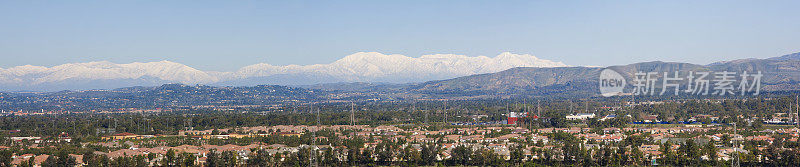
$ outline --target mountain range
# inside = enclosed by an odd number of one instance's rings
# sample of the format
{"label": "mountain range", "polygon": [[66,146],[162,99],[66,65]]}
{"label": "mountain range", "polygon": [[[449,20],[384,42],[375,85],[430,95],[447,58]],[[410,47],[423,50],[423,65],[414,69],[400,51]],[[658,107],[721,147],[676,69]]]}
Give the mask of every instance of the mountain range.
{"label": "mountain range", "polygon": [[[398,88],[409,92],[417,92],[427,96],[437,95],[467,98],[476,96],[481,97],[488,95],[511,95],[544,96],[552,95],[563,96],[599,96],[599,77],[601,70],[608,68],[620,73],[626,80],[628,84],[625,92],[631,92],[635,72],[656,72],[656,77],[663,78],[664,71],[673,74],[677,71],[684,77],[689,71],[698,72],[706,71],[717,72],[736,72],[736,77],[745,71],[751,73],[762,72],[761,84],[763,92],[800,91],[800,52],[787,55],[765,59],[744,59],[720,62],[704,65],[676,62],[665,62],[657,61],[605,67],[555,67],[549,68],[519,67],[495,73],[480,74],[444,80],[439,80],[402,86]],[[655,87],[660,88],[662,80],[658,79]],[[684,80],[681,84],[685,86],[688,80]],[[712,79],[713,75],[707,78]],[[737,81],[734,85],[738,85]]]}
{"label": "mountain range", "polygon": [[[305,104],[311,102],[355,102],[458,99],[497,99],[527,97],[542,98],[578,98],[599,97],[599,73],[605,69],[612,69],[625,78],[628,86],[625,92],[629,92],[636,72],[657,72],[659,79],[666,72],[671,74],[676,71],[684,75],[689,71],[736,72],[761,72],[762,94],[769,96],[800,92],[800,54],[795,53],[783,56],[764,59],[746,59],[725,61],[704,65],[676,62],[663,62],[657,61],[605,67],[571,67],[556,64],[561,67],[516,67],[491,73],[482,73],[500,69],[486,69],[468,68],[475,70],[468,73],[481,73],[447,79],[410,83],[352,82],[336,82],[306,85],[285,86],[275,85],[241,86],[220,86],[173,84],[163,84],[156,86],[139,86],[99,90],[41,92],[20,92],[0,91],[0,108],[12,110],[71,110],[80,111],[89,109],[112,110],[123,108],[183,108],[191,106],[224,106]],[[149,78],[134,80],[144,83],[156,84],[167,79],[157,77],[170,78],[174,80],[196,81],[206,79],[210,82],[219,82],[220,76],[237,74],[233,73],[222,74],[198,71],[176,63],[158,62],[154,64],[172,64],[171,66],[155,65],[146,63],[131,65],[127,69],[136,69],[142,66],[158,66],[143,69]],[[113,79],[85,82],[85,86],[93,84],[107,86],[102,84],[119,81],[132,85],[132,78],[118,77]],[[109,66],[105,72],[121,69],[107,63],[89,63],[83,65],[96,67]],[[177,68],[182,72],[164,73],[156,73],[160,70],[172,70]],[[649,96],[641,98],[672,98],[676,96]],[[711,97],[743,97],[739,94]],[[374,76],[384,76],[403,72],[392,72],[388,74],[374,74]],[[12,72],[24,72],[18,69],[6,69]],[[75,83],[80,83],[80,79],[72,79]],[[83,78],[92,78],[92,75],[84,75]],[[697,96],[681,94],[688,98]],[[187,74],[198,78],[186,78]],[[502,59],[497,57],[480,59]],[[452,72],[450,75],[464,74]],[[38,69],[30,66],[25,68]]]}
{"label": "mountain range", "polygon": [[270,84],[277,85],[307,85],[342,82],[397,83],[405,83],[431,81],[478,74],[493,73],[517,67],[567,67],[564,63],[541,59],[531,55],[505,52],[495,57],[488,57],[484,56],[472,57],[462,55],[446,54],[423,55],[417,58],[394,54],[388,55],[375,52],[360,52],[345,57],[329,64],[299,65],[291,65],[279,66],[263,63],[243,67],[236,71],[230,72],[203,71],[178,63],[167,61],[140,63],[117,64],[106,61],[64,64],[51,67],[35,66],[29,65],[13,67],[6,69],[0,68],[0,90],[9,91],[47,91],[70,90],[105,89],[136,86],[153,86],[171,83],[212,85],[217,86],[249,86]]}

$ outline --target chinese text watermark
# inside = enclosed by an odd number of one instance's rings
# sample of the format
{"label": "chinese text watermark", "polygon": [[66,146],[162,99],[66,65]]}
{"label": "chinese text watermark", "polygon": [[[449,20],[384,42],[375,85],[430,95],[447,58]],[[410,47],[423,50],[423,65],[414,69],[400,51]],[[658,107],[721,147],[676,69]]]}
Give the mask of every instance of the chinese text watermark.
{"label": "chinese text watermark", "polygon": [[[749,72],[745,71],[740,73],[727,71],[716,72],[712,71],[686,71],[662,72],[647,72],[637,71],[632,78],[632,95],[717,95],[721,96],[730,95],[759,95],[761,87],[761,79],[763,75],[761,71],[753,72]],[[624,77],[615,71],[610,69],[604,69],[600,74],[599,82],[600,82],[599,88],[602,95],[607,97],[622,94],[626,84]]]}

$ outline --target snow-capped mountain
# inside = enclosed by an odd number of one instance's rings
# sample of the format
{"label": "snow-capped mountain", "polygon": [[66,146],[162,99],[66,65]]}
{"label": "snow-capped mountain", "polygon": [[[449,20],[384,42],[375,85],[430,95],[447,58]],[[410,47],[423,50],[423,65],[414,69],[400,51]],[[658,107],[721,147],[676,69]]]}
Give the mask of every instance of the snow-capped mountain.
{"label": "snow-capped mountain", "polygon": [[195,83],[206,83],[218,81],[217,77],[209,75],[208,73],[195,69],[182,64],[166,61],[143,63],[117,64],[105,61],[98,62],[80,63],[58,65],[50,68],[46,67],[28,65],[15,67],[7,69],[0,69],[0,83],[6,84],[11,83],[41,84],[51,82],[57,82],[72,79],[98,80],[111,79],[135,79],[145,77],[151,77],[169,81],[194,84]]}
{"label": "snow-capped mountain", "polygon": [[563,63],[540,59],[531,55],[519,55],[506,52],[492,58],[484,56],[472,57],[461,55],[444,54],[426,55],[416,58],[396,54],[388,55],[375,52],[360,52],[345,57],[330,64],[296,65],[277,66],[264,63],[247,66],[233,72],[224,72],[202,71],[182,64],[166,61],[142,63],[116,64],[107,61],[66,64],[50,67],[26,65],[4,69],[0,68],[0,90],[24,90],[47,91],[70,89],[104,89],[131,86],[146,86],[173,83],[223,85],[237,86],[246,85],[271,84],[293,85],[344,82],[388,82],[397,83],[429,81],[476,74],[497,72],[515,67],[559,67],[568,66]]}

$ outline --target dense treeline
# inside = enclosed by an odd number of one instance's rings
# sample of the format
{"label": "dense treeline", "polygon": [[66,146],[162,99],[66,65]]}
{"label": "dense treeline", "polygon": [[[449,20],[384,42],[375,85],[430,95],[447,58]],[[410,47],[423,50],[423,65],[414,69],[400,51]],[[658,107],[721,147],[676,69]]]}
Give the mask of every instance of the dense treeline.
{"label": "dense treeline", "polygon": [[[355,120],[357,124],[377,125],[384,124],[416,124],[428,122],[443,122],[446,115],[449,122],[498,122],[504,120],[507,112],[526,112],[546,119],[522,119],[523,124],[532,128],[551,127],[566,127],[579,122],[564,120],[565,115],[582,112],[591,112],[601,116],[616,114],[620,119],[604,122],[592,120],[586,123],[593,127],[624,127],[627,121],[640,120],[643,115],[657,114],[659,119],[675,123],[685,121],[699,114],[708,114],[721,118],[720,123],[742,122],[744,118],[758,117],[762,119],[770,119],[775,112],[788,112],[790,103],[795,99],[787,97],[770,99],[706,100],[677,100],[654,104],[643,104],[630,107],[624,99],[544,101],[526,100],[502,101],[450,101],[446,107],[443,102],[397,103],[368,103],[351,106],[351,104],[336,104],[318,105],[312,110],[311,106],[297,106],[266,110],[218,111],[199,110],[136,114],[77,114],[14,116],[0,117],[0,130],[21,130],[9,135],[18,136],[55,136],[65,132],[70,134],[74,138],[87,138],[92,139],[115,132],[129,132],[139,134],[174,134],[187,127],[199,130],[254,126],[289,125],[316,125],[316,112],[320,112],[321,125],[350,125],[350,110],[355,108]],[[706,120],[698,120],[702,122],[711,122]]]}
{"label": "dense treeline", "polygon": [[[681,142],[669,142],[661,143],[645,139],[646,134],[632,135],[620,142],[599,142],[593,141],[583,144],[579,138],[569,133],[557,132],[546,134],[551,140],[549,144],[555,147],[544,147],[541,141],[522,140],[506,145],[509,151],[506,157],[488,147],[460,144],[451,149],[448,157],[444,157],[444,144],[453,143],[440,137],[434,142],[424,143],[407,143],[403,140],[393,141],[382,138],[375,147],[363,147],[365,142],[375,142],[376,138],[345,140],[330,142],[333,147],[317,149],[308,145],[299,147],[299,152],[269,152],[265,149],[253,149],[246,160],[238,157],[235,151],[212,151],[206,155],[206,166],[307,166],[315,162],[322,166],[427,166],[431,165],[466,166],[534,166],[538,165],[557,166],[646,166],[654,164],[670,166],[728,166],[731,161],[717,160],[717,144],[726,147],[733,146],[728,137],[719,143],[712,141],[702,144],[691,139]],[[67,149],[61,149],[47,154],[51,155],[41,166],[70,166],[76,164],[75,159],[66,153],[83,153],[83,161],[89,166],[127,167],[150,166],[178,166],[185,167],[198,166],[195,155],[168,150],[164,157],[158,157],[154,154],[122,157],[112,159],[102,154],[95,154],[88,150],[78,151]],[[791,136],[778,136],[773,144],[748,142],[742,143],[742,147],[747,151],[740,154],[742,166],[800,166],[800,152],[798,152],[798,142],[785,140]],[[647,156],[637,148],[643,145],[659,145],[662,153],[658,158]],[[10,164],[11,150],[2,150],[0,154],[0,164]],[[288,144],[288,140],[273,140],[266,138],[260,138],[256,140],[269,144],[278,143]],[[25,161],[19,166],[30,166],[31,162]],[[765,145],[767,149],[758,149],[757,145]],[[680,145],[679,149],[672,149],[674,145]],[[309,136],[302,136],[303,139],[312,138]],[[327,145],[326,141],[317,144]],[[305,144],[311,141],[301,140]],[[525,152],[529,152],[531,156],[526,156]]]}

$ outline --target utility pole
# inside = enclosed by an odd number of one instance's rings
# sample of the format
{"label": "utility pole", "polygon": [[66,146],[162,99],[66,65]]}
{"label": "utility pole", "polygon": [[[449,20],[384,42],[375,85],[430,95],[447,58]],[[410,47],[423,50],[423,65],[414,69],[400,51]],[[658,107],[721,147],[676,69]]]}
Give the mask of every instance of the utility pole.
{"label": "utility pole", "polygon": [[[511,116],[509,108],[509,104],[507,102],[506,109],[507,117],[510,117]],[[505,123],[510,124],[508,122]]]}
{"label": "utility pole", "polygon": [[522,102],[523,108],[522,107],[523,111],[523,112],[527,114],[528,112],[528,108],[527,103],[525,98],[523,98],[523,104]]}
{"label": "utility pole", "polygon": [[[310,162],[309,166],[312,167],[318,167],[317,156],[318,150],[317,152],[316,137],[316,131],[318,131],[320,127],[320,110],[317,110],[316,115],[316,121],[317,123],[312,134],[312,146],[309,148],[311,149]],[[314,109],[312,105],[311,111],[313,112]]]}
{"label": "utility pole", "polygon": [[588,107],[589,101],[588,98],[585,102],[585,113],[590,113],[588,111]]}
{"label": "utility pole", "polygon": [[447,118],[448,114],[447,116],[447,100],[445,100],[444,105],[444,121],[445,125],[448,123]]}
{"label": "utility pole", "polygon": [[[795,122],[796,124],[797,122],[797,126],[800,127],[800,95],[796,95],[795,108],[796,111],[794,112],[797,114],[797,118]],[[790,111],[791,113],[791,108]]]}
{"label": "utility pole", "polygon": [[418,101],[414,100],[412,103],[412,106],[410,114],[413,118],[413,114],[417,113],[416,112],[416,102]]}
{"label": "utility pole", "polygon": [[[734,150],[732,157],[731,166],[734,167],[740,167],[739,156],[738,144],[735,139],[733,144]],[[738,136],[737,133],[737,127],[736,123],[733,123],[734,137]]]}
{"label": "utility pole", "polygon": [[355,126],[354,119],[354,102],[351,102],[351,126]]}
{"label": "utility pole", "polygon": [[529,123],[528,119],[529,115],[529,107],[527,104],[527,99],[525,98],[523,98],[523,104],[522,102],[523,108],[523,112],[525,116],[524,117],[520,116],[522,115],[522,113],[517,117],[519,117],[518,120],[519,120],[523,123],[520,123],[521,128],[522,127],[529,128]]}
{"label": "utility pole", "polygon": [[146,119],[147,123],[147,127],[149,128],[151,132],[155,132],[153,127],[151,126],[152,124],[151,125],[152,121],[150,119]]}
{"label": "utility pole", "polygon": [[537,100],[537,117],[541,118],[542,116],[541,115],[540,100]]}
{"label": "utility pole", "polygon": [[424,113],[424,124],[427,125],[428,123],[428,118],[429,110],[425,110]]}
{"label": "utility pole", "polygon": [[570,113],[574,113],[574,109],[572,108],[574,108],[573,105],[572,100],[569,100],[570,106]]}
{"label": "utility pole", "polygon": [[416,103],[418,102],[414,101],[412,104],[412,112],[416,112]]}
{"label": "utility pole", "polygon": [[192,126],[193,121],[191,117],[189,117],[188,120],[188,126],[189,130],[193,130],[193,124]]}

